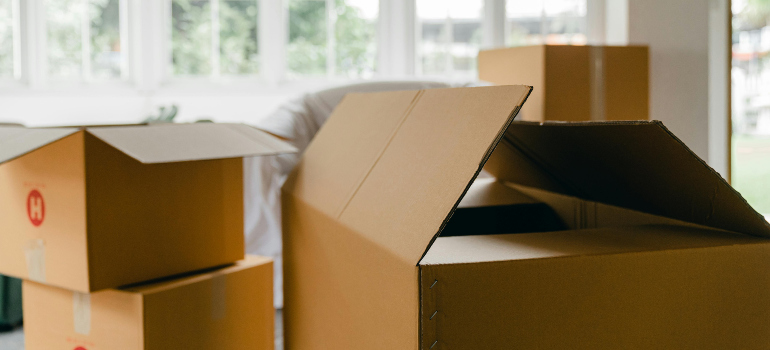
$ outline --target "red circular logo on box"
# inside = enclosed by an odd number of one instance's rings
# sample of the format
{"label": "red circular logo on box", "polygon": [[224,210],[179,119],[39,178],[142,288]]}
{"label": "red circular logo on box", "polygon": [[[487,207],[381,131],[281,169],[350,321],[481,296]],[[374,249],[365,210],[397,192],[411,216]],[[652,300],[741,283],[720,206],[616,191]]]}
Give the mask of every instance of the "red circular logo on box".
{"label": "red circular logo on box", "polygon": [[87,349],[81,346],[79,346],[74,349],[75,350],[87,350]]}
{"label": "red circular logo on box", "polygon": [[38,190],[32,190],[29,194],[27,200],[27,213],[31,223],[36,227],[41,225],[44,219],[45,215],[45,206],[44,201],[42,196]]}

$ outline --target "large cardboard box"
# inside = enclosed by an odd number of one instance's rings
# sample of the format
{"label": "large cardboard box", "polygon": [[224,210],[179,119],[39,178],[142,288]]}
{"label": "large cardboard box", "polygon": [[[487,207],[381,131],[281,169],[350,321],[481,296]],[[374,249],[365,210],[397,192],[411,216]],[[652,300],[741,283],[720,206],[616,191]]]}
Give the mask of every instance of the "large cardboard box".
{"label": "large cardboard box", "polygon": [[243,258],[243,174],[241,157],[294,151],[291,146],[265,133],[245,125],[208,123],[168,125],[72,128],[36,128],[0,127],[0,268],[0,273],[83,292],[105,289],[234,262]]}
{"label": "large cardboard box", "polygon": [[501,85],[526,84],[536,87],[522,109],[519,119],[526,121],[577,121],[600,120],[649,120],[649,55],[647,46],[589,46],[540,45],[480,51],[478,61],[479,79]]}
{"label": "large cardboard box", "polygon": [[[315,138],[284,186],[285,338],[287,349],[501,349],[692,348],[697,349],[766,348],[770,341],[770,273],[764,264],[770,257],[770,226],[717,174],[656,121],[622,122],[546,123],[511,122],[531,88],[520,86],[488,87],[347,95]],[[496,178],[471,185],[483,166]],[[468,224],[476,216],[478,231]],[[465,228],[455,229],[457,217]]]}
{"label": "large cardboard box", "polygon": [[24,280],[23,288],[25,328],[25,345],[27,350],[73,349],[82,350],[183,350],[202,349],[265,350],[274,348],[274,314],[272,292],[272,261],[267,258],[250,256],[232,266],[178,279],[120,289],[112,289],[87,294],[44,285]]}

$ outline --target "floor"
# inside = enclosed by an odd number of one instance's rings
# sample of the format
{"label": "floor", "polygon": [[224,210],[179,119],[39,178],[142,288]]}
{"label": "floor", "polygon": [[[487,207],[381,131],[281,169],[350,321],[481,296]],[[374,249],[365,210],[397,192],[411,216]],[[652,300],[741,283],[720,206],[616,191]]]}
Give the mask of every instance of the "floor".
{"label": "floor", "polygon": [[24,343],[23,328],[19,327],[9,332],[0,332],[0,349],[7,350],[24,350]]}
{"label": "floor", "polygon": [[[22,327],[20,327],[8,332],[0,332],[0,349],[5,350],[24,350],[24,336]],[[275,320],[275,350],[283,350],[282,314],[281,310],[277,310]]]}

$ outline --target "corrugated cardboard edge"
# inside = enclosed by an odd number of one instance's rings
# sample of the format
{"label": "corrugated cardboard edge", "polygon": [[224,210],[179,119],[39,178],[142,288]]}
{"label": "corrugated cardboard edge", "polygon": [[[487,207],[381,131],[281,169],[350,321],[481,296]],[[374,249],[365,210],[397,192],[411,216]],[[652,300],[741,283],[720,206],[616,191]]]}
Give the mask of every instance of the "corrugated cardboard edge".
{"label": "corrugated cardboard edge", "polygon": [[461,202],[464,197],[490,157],[498,145],[503,139],[507,130],[521,110],[522,107],[526,102],[533,90],[533,86],[529,86],[529,90],[527,94],[518,104],[509,117],[509,119],[501,130],[496,138],[492,143],[484,156],[480,161],[478,168],[455,203],[447,216],[446,216],[438,230],[431,239],[421,256],[415,264],[419,267],[420,263],[430,249],[430,248],[443,230]]}

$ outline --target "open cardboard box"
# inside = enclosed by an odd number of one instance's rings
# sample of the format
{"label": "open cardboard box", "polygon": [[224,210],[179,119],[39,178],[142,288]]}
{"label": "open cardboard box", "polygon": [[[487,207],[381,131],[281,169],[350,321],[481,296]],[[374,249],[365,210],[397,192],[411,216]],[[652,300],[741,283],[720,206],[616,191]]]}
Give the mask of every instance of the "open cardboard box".
{"label": "open cardboard box", "polygon": [[292,152],[294,148],[272,136],[245,124],[200,124],[140,125],[104,127],[48,128],[0,127],[0,273],[82,292],[94,291],[231,263],[244,257],[243,224],[243,174],[241,157]]}
{"label": "open cardboard box", "polygon": [[109,289],[88,294],[66,290],[29,281],[23,281],[26,350],[74,349],[145,350],[239,349],[274,350],[273,272],[271,259],[263,257],[248,256],[234,265],[179,278],[152,282],[119,289]]}
{"label": "open cardboard box", "polygon": [[[770,257],[770,226],[719,176],[658,122],[531,123],[511,122],[532,89],[524,85],[347,95],[315,138],[284,186],[285,340],[288,349],[329,348],[425,349],[598,348],[766,348],[770,341],[770,271],[764,266]],[[471,185],[483,167],[496,178]]]}

